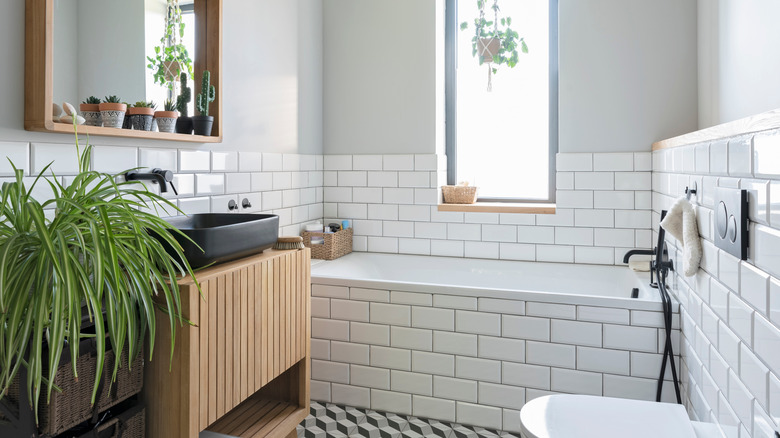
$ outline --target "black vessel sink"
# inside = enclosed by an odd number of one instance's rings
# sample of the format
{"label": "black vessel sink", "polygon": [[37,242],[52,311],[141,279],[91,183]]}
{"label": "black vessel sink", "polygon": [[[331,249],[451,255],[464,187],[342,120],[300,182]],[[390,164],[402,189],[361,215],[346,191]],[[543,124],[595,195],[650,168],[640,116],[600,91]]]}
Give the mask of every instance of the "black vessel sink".
{"label": "black vessel sink", "polygon": [[167,222],[194,241],[200,248],[177,233],[171,233],[182,246],[184,255],[194,269],[214,263],[220,263],[244,257],[258,253],[273,246],[278,237],[279,219],[278,215],[255,214],[212,213],[164,218]]}

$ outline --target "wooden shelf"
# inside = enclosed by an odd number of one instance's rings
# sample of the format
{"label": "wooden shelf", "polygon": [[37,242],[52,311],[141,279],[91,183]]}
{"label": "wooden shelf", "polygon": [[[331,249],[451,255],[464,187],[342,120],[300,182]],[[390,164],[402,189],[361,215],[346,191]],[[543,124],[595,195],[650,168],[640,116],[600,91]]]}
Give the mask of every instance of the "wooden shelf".
{"label": "wooden shelf", "polygon": [[295,426],[305,419],[308,413],[306,408],[293,403],[264,398],[259,394],[251,397],[224,416],[207,429],[212,432],[243,438],[278,437],[286,437]]}
{"label": "wooden shelf", "polygon": [[770,111],[697,131],[672,138],[653,143],[652,148],[653,151],[689,145],[696,143],[707,142],[742,134],[755,133],[780,127],[780,109]]}
{"label": "wooden shelf", "polygon": [[438,204],[438,211],[459,212],[477,212],[500,213],[517,213],[540,214],[555,214],[556,210],[555,204],[551,204],[511,203],[500,203],[478,202],[474,204]]}
{"label": "wooden shelf", "polygon": [[[206,136],[159,132],[135,130],[102,127],[82,125],[78,125],[78,135],[90,135],[115,137],[134,138],[202,143],[218,143],[222,141],[222,138],[217,136]],[[61,123],[51,123],[47,126],[28,126],[27,130],[72,134],[74,133],[73,124]]]}

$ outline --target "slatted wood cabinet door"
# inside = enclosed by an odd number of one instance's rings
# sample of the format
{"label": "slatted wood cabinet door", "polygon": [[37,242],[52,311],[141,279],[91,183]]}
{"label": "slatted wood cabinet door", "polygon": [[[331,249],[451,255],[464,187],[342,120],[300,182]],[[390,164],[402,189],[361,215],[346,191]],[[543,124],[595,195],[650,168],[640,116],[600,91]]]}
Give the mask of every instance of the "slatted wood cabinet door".
{"label": "slatted wood cabinet door", "polygon": [[169,360],[171,334],[166,315],[159,312],[154,359],[146,364],[144,396],[147,407],[147,438],[196,438],[200,431],[207,429],[242,437],[285,436],[304,418],[309,409],[310,347],[310,250],[302,249],[284,251],[268,250],[258,255],[212,267],[195,274],[201,288],[189,277],[180,281],[183,316],[191,323],[176,327],[173,360],[169,371]]}

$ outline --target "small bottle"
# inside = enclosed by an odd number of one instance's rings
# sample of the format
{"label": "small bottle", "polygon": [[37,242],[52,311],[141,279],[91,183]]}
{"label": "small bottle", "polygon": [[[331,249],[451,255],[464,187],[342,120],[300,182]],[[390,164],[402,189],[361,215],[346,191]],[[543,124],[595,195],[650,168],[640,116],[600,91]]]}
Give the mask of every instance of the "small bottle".
{"label": "small bottle", "polygon": [[342,230],[344,230],[350,228],[350,221],[348,220],[343,220],[342,223]]}

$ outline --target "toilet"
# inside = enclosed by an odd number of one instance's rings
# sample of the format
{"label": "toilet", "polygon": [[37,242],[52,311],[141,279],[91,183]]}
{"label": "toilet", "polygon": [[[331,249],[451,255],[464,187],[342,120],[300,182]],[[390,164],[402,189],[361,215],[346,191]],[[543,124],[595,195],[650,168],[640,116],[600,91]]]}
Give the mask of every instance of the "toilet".
{"label": "toilet", "polygon": [[562,394],[539,397],[525,404],[520,413],[521,428],[524,438],[659,438],[700,438],[717,436],[713,432],[715,425],[690,421],[684,405],[585,395],[574,395]]}

